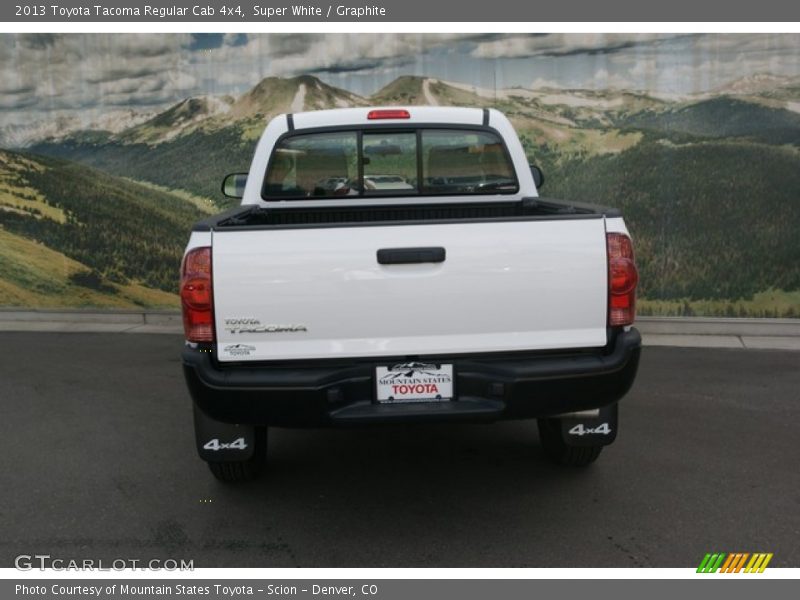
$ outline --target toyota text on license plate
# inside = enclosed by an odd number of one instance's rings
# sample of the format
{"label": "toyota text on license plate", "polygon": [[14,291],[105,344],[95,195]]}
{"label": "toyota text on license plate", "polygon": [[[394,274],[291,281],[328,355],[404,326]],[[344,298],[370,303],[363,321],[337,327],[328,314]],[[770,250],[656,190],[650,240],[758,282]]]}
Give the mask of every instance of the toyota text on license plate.
{"label": "toyota text on license plate", "polygon": [[376,367],[377,401],[386,403],[401,402],[430,402],[451,400],[453,396],[453,365],[417,362],[408,362]]}

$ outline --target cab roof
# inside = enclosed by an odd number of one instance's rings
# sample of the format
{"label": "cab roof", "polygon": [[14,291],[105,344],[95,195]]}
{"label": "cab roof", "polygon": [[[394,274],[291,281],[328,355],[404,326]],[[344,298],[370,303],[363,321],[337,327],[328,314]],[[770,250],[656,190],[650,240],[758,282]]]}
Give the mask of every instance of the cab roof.
{"label": "cab roof", "polygon": [[[488,125],[490,110],[475,108],[416,106],[388,106],[386,107],[366,107],[323,110],[295,113],[288,116],[292,122],[294,129],[309,129],[322,127],[361,126],[368,124],[433,124]],[[398,118],[397,115],[404,113],[408,115]]]}

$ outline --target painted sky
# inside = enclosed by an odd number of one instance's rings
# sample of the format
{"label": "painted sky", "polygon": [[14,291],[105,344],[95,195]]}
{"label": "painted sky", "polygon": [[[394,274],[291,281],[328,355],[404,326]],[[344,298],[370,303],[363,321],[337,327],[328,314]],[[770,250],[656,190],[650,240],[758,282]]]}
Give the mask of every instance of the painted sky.
{"label": "painted sky", "polygon": [[365,96],[401,75],[424,75],[486,88],[524,87],[607,88],[643,90],[662,95],[686,95],[708,91],[751,74],[800,75],[800,34],[458,34],[0,34],[0,125],[43,119],[50,115],[93,115],[121,108],[152,109],[192,95],[242,93],[266,76],[316,75],[327,82]]}

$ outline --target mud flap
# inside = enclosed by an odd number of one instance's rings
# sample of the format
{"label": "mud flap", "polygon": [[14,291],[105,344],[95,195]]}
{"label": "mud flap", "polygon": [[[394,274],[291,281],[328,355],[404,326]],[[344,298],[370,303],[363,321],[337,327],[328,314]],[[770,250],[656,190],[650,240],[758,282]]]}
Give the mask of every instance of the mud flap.
{"label": "mud flap", "polygon": [[253,456],[255,447],[255,427],[251,425],[239,425],[220,422],[212,419],[202,412],[198,407],[194,405],[194,421],[197,451],[202,459],[209,462],[220,462],[243,461],[247,460]]}
{"label": "mud flap", "polygon": [[562,439],[566,445],[580,447],[604,445],[610,445],[616,438],[618,426],[618,404],[614,404],[599,409],[595,414],[591,414],[595,411],[586,411],[586,413],[575,413],[559,417]]}

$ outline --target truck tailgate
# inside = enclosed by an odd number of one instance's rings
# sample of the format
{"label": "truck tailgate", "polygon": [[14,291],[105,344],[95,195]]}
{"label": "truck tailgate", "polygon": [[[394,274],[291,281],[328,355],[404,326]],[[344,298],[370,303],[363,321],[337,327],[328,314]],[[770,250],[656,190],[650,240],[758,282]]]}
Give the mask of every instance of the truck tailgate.
{"label": "truck tailgate", "polygon": [[[607,279],[605,228],[603,218],[403,225],[243,230],[217,230],[212,233],[215,317],[219,361],[255,361],[348,357],[444,355],[524,350],[598,347],[606,345]],[[444,261],[403,264],[380,264],[376,255],[380,249],[443,248],[446,253]]]}

